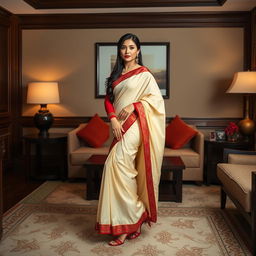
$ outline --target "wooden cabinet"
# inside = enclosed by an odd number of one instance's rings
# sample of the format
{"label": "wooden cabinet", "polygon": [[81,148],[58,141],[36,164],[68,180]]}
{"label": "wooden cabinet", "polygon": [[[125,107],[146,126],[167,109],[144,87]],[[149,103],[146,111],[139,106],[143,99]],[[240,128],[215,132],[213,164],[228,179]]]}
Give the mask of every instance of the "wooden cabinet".
{"label": "wooden cabinet", "polygon": [[[2,223],[3,203],[3,199],[2,195],[3,191],[3,185],[2,174],[5,168],[11,161],[11,146],[17,145],[17,143],[12,143],[12,136],[14,128],[18,130],[18,125],[14,125],[18,122],[15,113],[21,110],[17,108],[18,101],[14,99],[13,95],[18,95],[18,93],[11,93],[17,83],[14,81],[18,79],[14,75],[16,69],[14,66],[19,64],[15,60],[14,55],[15,42],[11,44],[11,39],[16,38],[12,24],[12,19],[13,15],[4,9],[0,7],[0,73],[0,235],[2,238]],[[11,104],[13,100],[15,104]]]}

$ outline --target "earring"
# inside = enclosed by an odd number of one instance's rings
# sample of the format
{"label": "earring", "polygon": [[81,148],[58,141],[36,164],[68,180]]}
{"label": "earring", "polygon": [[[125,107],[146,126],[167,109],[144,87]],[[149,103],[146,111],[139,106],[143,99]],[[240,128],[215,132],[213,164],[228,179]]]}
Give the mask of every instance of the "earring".
{"label": "earring", "polygon": [[136,63],[138,63],[139,57],[137,53],[136,59]]}

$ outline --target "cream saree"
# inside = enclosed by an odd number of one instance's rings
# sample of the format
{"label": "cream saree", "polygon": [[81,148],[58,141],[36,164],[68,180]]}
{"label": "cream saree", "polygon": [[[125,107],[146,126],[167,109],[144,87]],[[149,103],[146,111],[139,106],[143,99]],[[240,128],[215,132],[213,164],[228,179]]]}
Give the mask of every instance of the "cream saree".
{"label": "cream saree", "polygon": [[135,111],[126,119],[122,125],[125,131],[121,140],[119,141],[114,140],[111,146],[109,154],[104,167],[101,185],[98,207],[96,229],[100,234],[108,234],[119,235],[125,233],[132,233],[136,231],[143,222],[148,221],[156,222],[157,218],[157,210],[158,190],[165,139],[165,115],[164,102],[158,86],[152,74],[145,67],[141,67],[125,74],[119,77],[113,84],[115,97],[114,106],[117,114],[125,107],[130,104],[134,103]]}

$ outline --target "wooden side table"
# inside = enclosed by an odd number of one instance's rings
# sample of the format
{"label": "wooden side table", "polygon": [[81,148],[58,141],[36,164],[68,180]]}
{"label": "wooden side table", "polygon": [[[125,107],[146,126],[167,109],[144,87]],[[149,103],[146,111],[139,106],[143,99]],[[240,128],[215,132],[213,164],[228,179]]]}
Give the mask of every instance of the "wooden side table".
{"label": "wooden side table", "polygon": [[[25,144],[25,151],[26,163],[27,177],[36,179],[45,180],[49,180],[58,179],[65,180],[67,177],[67,134],[57,133],[51,133],[46,137],[40,136],[37,134],[32,134],[24,135],[23,137]],[[36,168],[32,168],[32,156],[31,147],[33,143],[35,146],[35,164]],[[47,160],[47,156],[51,160]]]}
{"label": "wooden side table", "polygon": [[243,150],[251,150],[253,146],[251,142],[247,141],[239,141],[235,142],[223,141],[215,141],[205,140],[204,145],[205,152],[204,157],[204,178],[206,185],[215,184],[219,184],[219,182],[216,173],[217,164],[221,162],[223,162],[223,152],[224,148],[238,149]]}

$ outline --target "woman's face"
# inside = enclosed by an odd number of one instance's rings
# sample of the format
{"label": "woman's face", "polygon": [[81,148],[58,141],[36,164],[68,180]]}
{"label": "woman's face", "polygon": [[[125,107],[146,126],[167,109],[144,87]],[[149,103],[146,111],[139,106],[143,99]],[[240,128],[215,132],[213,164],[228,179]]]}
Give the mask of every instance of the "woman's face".
{"label": "woman's face", "polygon": [[124,41],[121,47],[120,52],[121,57],[126,63],[128,62],[135,61],[137,56],[139,53],[139,51],[136,45],[133,40],[129,39],[128,39]]}

